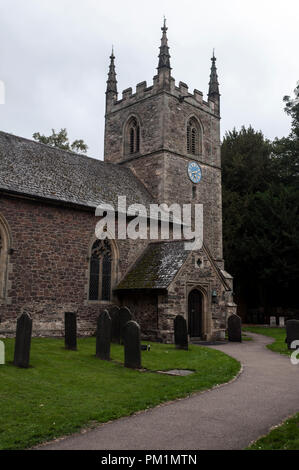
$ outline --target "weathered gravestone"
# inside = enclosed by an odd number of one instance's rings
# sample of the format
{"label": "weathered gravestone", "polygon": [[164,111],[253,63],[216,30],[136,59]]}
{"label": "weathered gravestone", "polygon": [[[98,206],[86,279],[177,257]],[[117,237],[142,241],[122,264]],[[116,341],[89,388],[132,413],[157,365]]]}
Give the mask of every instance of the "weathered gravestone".
{"label": "weathered gravestone", "polygon": [[111,330],[111,319],[109,314],[107,310],[103,310],[98,317],[97,323],[96,344],[96,356],[103,360],[110,360],[110,352]]}
{"label": "weathered gravestone", "polygon": [[77,324],[76,313],[70,312],[65,312],[65,348],[69,350],[77,350]]}
{"label": "weathered gravestone", "polygon": [[177,349],[183,349],[188,350],[188,339],[187,324],[185,318],[181,315],[177,315],[174,320],[174,329],[175,345]]}
{"label": "weathered gravestone", "polygon": [[120,338],[120,344],[124,344],[124,339],[123,337],[124,333],[124,329],[127,323],[132,320],[132,315],[130,311],[127,307],[121,307],[119,311],[119,318]]}
{"label": "weathered gravestone", "polygon": [[119,312],[120,310],[118,306],[115,306],[110,309],[109,313],[111,318],[111,341],[114,343],[120,343],[120,329]]}
{"label": "weathered gravestone", "polygon": [[293,346],[292,348],[292,342],[297,340],[298,342],[299,340],[299,320],[288,320],[286,323],[286,334],[287,334],[285,342],[287,343],[288,349],[296,349],[299,347],[297,346]]}
{"label": "weathered gravestone", "polygon": [[228,340],[232,342],[242,342],[241,323],[241,319],[238,315],[234,314],[232,314],[228,319]]}
{"label": "weathered gravestone", "polygon": [[30,352],[31,343],[32,325],[32,320],[29,314],[24,313],[18,318],[17,322],[16,337],[15,343],[14,360],[14,365],[18,367],[25,368],[29,368]]}
{"label": "weathered gravestone", "polygon": [[270,316],[270,326],[272,327],[276,327],[276,317],[274,316]]}
{"label": "weathered gravestone", "polygon": [[285,327],[285,317],[279,317],[279,326],[281,327]]}
{"label": "weathered gravestone", "polygon": [[141,345],[140,332],[140,328],[137,322],[133,321],[129,321],[125,326],[123,331],[124,347],[124,363],[125,367],[137,369],[141,369]]}

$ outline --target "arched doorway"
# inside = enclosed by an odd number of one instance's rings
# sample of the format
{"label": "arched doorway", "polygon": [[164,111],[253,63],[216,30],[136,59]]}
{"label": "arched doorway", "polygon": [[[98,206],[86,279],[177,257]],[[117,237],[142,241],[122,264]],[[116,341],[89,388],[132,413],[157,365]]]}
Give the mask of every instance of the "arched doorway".
{"label": "arched doorway", "polygon": [[188,300],[188,332],[191,337],[201,337],[203,333],[203,296],[199,289],[194,289],[189,293]]}

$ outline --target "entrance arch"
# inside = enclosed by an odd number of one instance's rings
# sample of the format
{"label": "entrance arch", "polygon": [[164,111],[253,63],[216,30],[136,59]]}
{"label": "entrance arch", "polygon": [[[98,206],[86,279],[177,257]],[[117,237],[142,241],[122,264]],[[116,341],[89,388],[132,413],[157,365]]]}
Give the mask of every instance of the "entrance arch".
{"label": "entrance arch", "polygon": [[203,295],[201,291],[197,289],[193,289],[189,294],[188,299],[188,332],[190,337],[202,337],[203,333]]}

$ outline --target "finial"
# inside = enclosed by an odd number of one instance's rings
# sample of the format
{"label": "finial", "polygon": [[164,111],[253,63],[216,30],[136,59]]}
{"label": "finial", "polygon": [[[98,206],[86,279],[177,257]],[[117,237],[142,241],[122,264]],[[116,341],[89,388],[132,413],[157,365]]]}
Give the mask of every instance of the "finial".
{"label": "finial", "polygon": [[110,62],[108,76],[107,84],[107,88],[106,93],[112,92],[113,94],[117,94],[117,84],[115,68],[114,59],[115,59],[114,52],[114,47],[112,44],[112,51],[110,57]]}
{"label": "finial", "polygon": [[164,14],[163,19],[163,25],[162,29],[161,27],[162,31],[167,31],[168,27],[167,29],[166,22],[166,18]]}
{"label": "finial", "polygon": [[213,54],[211,59],[212,63],[210,76],[209,89],[208,95],[211,99],[216,96],[220,97],[219,92],[219,84],[218,80],[216,64],[215,65],[216,59],[215,54],[215,50],[213,47]]}
{"label": "finial", "polygon": [[158,70],[162,70],[160,69],[165,68],[171,69],[170,64],[170,57],[168,44],[167,35],[166,33],[168,29],[166,25],[166,18],[164,15],[164,18],[163,25],[161,29],[163,33],[162,35],[161,42],[159,58]]}

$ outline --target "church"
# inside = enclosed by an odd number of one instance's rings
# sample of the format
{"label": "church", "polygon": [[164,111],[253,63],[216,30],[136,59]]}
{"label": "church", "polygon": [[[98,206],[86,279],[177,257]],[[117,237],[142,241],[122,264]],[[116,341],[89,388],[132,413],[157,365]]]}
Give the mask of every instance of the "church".
{"label": "church", "polygon": [[[138,83],[135,90],[128,88],[118,95],[114,53],[111,54],[106,93],[104,161],[77,154],[0,131],[0,336],[11,336],[15,335],[16,319],[25,311],[33,318],[33,336],[60,336],[64,334],[64,312],[77,312],[78,335],[91,335],[95,333],[97,316],[102,309],[109,309],[116,305],[129,307],[135,320],[139,323],[143,339],[173,343],[173,321],[176,315],[183,315],[187,322],[190,340],[212,341],[224,338],[228,316],[237,311],[233,299],[233,278],[225,271],[222,247],[222,222],[220,124],[220,97],[215,57],[213,53],[207,102],[203,97],[203,93],[195,89],[192,94],[185,83],[176,84],[171,72],[166,22],[164,20],[157,72],[150,87],[146,82]],[[97,239],[94,229],[98,220],[94,212],[101,203],[117,206],[118,196],[125,196],[128,204],[141,204],[147,208],[152,204],[203,204],[203,243],[200,249],[186,250],[184,240],[146,239]],[[188,170],[192,164],[199,176],[194,179]]]}

